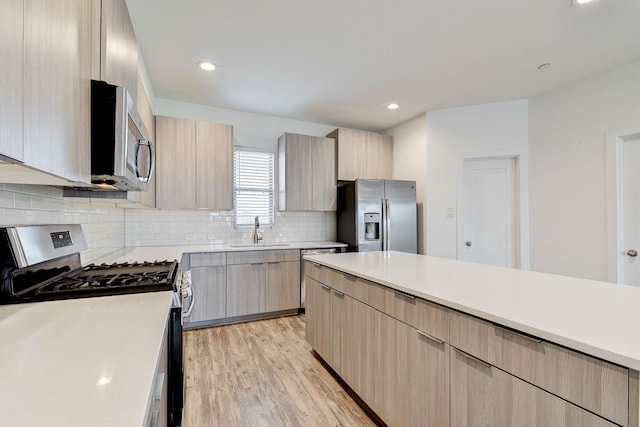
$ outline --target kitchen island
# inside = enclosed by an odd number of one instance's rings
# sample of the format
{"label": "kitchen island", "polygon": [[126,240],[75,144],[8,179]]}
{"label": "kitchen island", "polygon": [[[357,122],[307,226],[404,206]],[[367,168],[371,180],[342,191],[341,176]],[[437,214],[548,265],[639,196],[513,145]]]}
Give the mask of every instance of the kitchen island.
{"label": "kitchen island", "polygon": [[[309,288],[307,299],[307,336],[314,349],[363,399],[388,425],[412,425],[412,420],[431,418],[429,425],[533,425],[558,425],[554,414],[565,420],[562,425],[638,425],[638,370],[640,366],[640,315],[640,288],[397,252],[372,252],[309,256],[304,259],[312,265],[308,277],[318,285]],[[361,369],[349,363],[354,358],[371,370]],[[410,396],[424,396],[421,402]]]}
{"label": "kitchen island", "polygon": [[0,306],[0,406],[0,424],[10,426],[139,426],[148,425],[158,368],[161,363],[163,343],[173,292],[156,292],[7,305]]}

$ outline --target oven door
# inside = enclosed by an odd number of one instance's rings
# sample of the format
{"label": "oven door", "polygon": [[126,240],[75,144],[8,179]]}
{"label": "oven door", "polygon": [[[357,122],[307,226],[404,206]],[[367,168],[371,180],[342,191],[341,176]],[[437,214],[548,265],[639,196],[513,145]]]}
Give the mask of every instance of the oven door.
{"label": "oven door", "polygon": [[169,327],[169,347],[168,370],[168,404],[167,413],[168,425],[172,427],[177,427],[182,425],[183,408],[184,398],[184,380],[183,357],[182,334],[182,307],[173,307],[170,312]]}

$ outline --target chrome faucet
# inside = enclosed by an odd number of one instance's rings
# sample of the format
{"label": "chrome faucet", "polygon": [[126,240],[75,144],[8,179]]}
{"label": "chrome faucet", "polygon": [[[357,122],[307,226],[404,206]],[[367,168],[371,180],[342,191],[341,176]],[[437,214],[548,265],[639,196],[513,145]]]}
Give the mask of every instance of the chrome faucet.
{"label": "chrome faucet", "polygon": [[259,218],[257,215],[255,218],[254,224],[253,243],[256,244],[263,240],[264,238],[260,235],[259,226],[260,228]]}

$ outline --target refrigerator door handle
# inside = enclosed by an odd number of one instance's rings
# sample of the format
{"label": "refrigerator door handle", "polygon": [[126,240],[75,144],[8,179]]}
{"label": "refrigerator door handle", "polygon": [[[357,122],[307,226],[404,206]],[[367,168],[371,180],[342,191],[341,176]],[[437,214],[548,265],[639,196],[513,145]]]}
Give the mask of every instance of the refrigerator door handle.
{"label": "refrigerator door handle", "polygon": [[381,199],[382,213],[381,229],[382,235],[382,250],[385,251],[387,250],[387,219],[386,221],[387,215],[387,205],[386,200],[387,199],[383,198]]}
{"label": "refrigerator door handle", "polygon": [[391,216],[389,199],[385,199],[386,209],[386,217],[385,215],[386,225],[385,229],[386,249],[384,250],[389,251],[390,249],[390,241],[391,227],[391,223],[390,214]]}

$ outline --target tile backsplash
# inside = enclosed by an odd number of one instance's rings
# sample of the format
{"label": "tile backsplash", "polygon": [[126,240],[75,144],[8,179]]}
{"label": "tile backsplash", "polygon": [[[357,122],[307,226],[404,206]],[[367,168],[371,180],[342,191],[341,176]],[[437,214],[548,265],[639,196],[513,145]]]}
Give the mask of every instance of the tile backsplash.
{"label": "tile backsplash", "polygon": [[[123,209],[110,202],[97,202],[82,198],[64,198],[62,189],[44,186],[9,184],[0,184],[0,225],[58,224],[69,223],[82,225],[90,249],[82,252],[82,263],[88,263],[124,246],[184,245],[199,244],[248,243],[252,241],[252,230],[234,230],[233,211],[220,212],[201,210]],[[336,215],[332,212],[276,212],[274,229],[262,229],[265,242],[319,241],[336,240]]]}
{"label": "tile backsplash", "polygon": [[111,203],[93,203],[86,199],[64,198],[62,189],[44,186],[5,184],[0,184],[0,225],[62,224],[81,224],[90,249],[82,252],[82,263],[88,263],[123,246],[125,239],[125,211]]}
{"label": "tile backsplash", "polygon": [[[126,246],[180,245],[238,243],[251,243],[253,230],[234,230],[233,211],[182,210],[128,209],[125,216]],[[313,212],[276,212],[274,229],[262,229],[265,242],[319,241],[335,240],[336,218],[335,213]]]}

